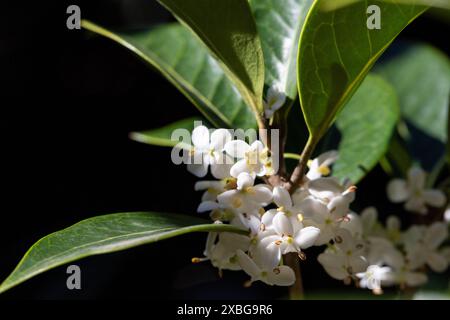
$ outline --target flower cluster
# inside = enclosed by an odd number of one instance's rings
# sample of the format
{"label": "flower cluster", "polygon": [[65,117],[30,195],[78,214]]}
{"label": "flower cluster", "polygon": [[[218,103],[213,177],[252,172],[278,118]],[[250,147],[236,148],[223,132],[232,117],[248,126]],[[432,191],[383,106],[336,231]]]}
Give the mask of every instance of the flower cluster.
{"label": "flower cluster", "polygon": [[[194,262],[209,260],[218,270],[244,270],[250,277],[247,286],[258,280],[270,285],[290,286],[297,280],[294,271],[288,266],[283,264],[283,254],[296,253],[302,261],[307,258],[304,250],[312,246],[326,246],[325,251],[318,256],[318,261],[331,277],[349,283],[353,281],[361,287],[370,289],[377,293],[381,293],[381,287],[390,285],[415,286],[425,283],[427,279],[423,269],[426,265],[436,272],[444,271],[448,264],[449,249],[438,249],[448,236],[446,223],[437,222],[430,226],[415,225],[402,232],[399,220],[393,216],[388,218],[385,227],[379,223],[376,208],[368,208],[358,215],[350,210],[350,205],[355,197],[356,187],[330,176],[330,167],[338,158],[337,151],[329,151],[310,161],[308,171],[301,186],[291,194],[282,186],[272,186],[267,183],[270,175],[276,174],[271,165],[270,152],[260,140],[249,144],[243,140],[234,140],[227,130],[221,128],[210,133],[205,126],[194,128],[192,139],[193,145],[188,155],[204,160],[201,164],[188,165],[188,170],[199,177],[205,177],[210,165],[212,175],[219,180],[200,181],[195,184],[195,190],[204,192],[197,212],[209,214],[214,223],[227,223],[249,230],[248,235],[225,233],[209,233],[203,258],[193,258]],[[387,187],[390,198],[396,201],[408,201],[404,208],[424,214],[428,204],[442,206],[446,201],[445,196],[436,190],[424,190],[423,171],[414,167],[410,172],[408,181],[395,180]]]}

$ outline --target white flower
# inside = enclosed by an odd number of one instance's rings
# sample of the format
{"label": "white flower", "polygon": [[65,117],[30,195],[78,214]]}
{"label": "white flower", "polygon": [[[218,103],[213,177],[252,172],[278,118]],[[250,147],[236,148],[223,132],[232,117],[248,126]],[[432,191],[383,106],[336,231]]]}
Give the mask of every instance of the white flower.
{"label": "white flower", "polygon": [[286,98],[285,94],[279,91],[277,87],[271,86],[268,90],[266,98],[264,102],[264,106],[265,118],[270,119],[277,110],[281,108],[284,104],[286,100]]}
{"label": "white flower", "polygon": [[318,200],[326,204],[329,209],[334,212],[335,215],[344,216],[350,211],[349,208],[350,203],[354,200],[355,196],[356,187],[354,186],[340,185],[339,180],[334,177],[323,177],[308,182],[308,190],[311,195]]}
{"label": "white flower", "polygon": [[266,254],[257,250],[253,256],[253,258],[251,258],[241,250],[237,251],[238,262],[243,270],[251,277],[249,284],[250,284],[256,281],[261,281],[269,285],[290,286],[295,282],[295,275],[292,269],[287,266],[279,266],[281,256],[278,249],[274,246],[265,249],[268,251],[274,251]]}
{"label": "white flower", "polygon": [[225,145],[225,152],[232,157],[239,159],[231,168],[230,171],[231,176],[236,177],[241,173],[245,172],[255,176],[273,175],[271,164],[271,160],[268,156],[268,150],[261,141],[257,140],[250,145],[242,140],[232,140]]}
{"label": "white flower", "polygon": [[284,188],[276,187],[274,190],[274,201],[280,207],[275,210],[270,210],[263,215],[262,220],[262,226],[268,231],[267,235],[262,234],[261,246],[265,247],[274,245],[278,246],[282,253],[296,252],[301,254],[301,250],[311,247],[316,241],[320,233],[319,229],[313,226],[303,227],[302,222],[303,218],[298,209],[292,206],[292,201],[290,195]]}
{"label": "white flower", "polygon": [[300,205],[305,218],[304,223],[307,225],[316,227],[320,229],[320,234],[317,239],[315,245],[322,245],[327,243],[336,236],[336,233],[339,228],[341,223],[346,215],[347,215],[346,210],[338,210],[334,207],[330,207],[335,203],[329,203],[328,206],[319,200],[309,197],[303,201]]}
{"label": "white flower", "polygon": [[200,259],[194,257],[193,261],[196,262],[210,260],[212,264],[220,270],[240,270],[241,268],[237,261],[236,250],[246,250],[250,244],[250,238],[246,236],[232,233],[224,232],[219,234],[213,232],[208,234],[206,246],[204,253],[205,257]]}
{"label": "white flower", "polygon": [[448,262],[445,256],[438,251],[439,247],[448,237],[448,228],[446,224],[441,222],[436,222],[425,228],[413,227],[409,229],[405,235],[405,247],[410,265],[415,269],[426,263],[434,272],[442,272],[446,270],[448,266]]}
{"label": "white flower", "polygon": [[346,280],[351,279],[356,274],[362,272],[367,269],[368,264],[364,256],[364,245],[361,241],[356,241],[351,235],[349,231],[341,228],[337,233],[334,247],[329,248],[323,253],[318,256],[318,260],[328,274],[333,278],[339,280]]}
{"label": "white flower", "polygon": [[416,272],[411,269],[413,269],[410,264],[406,262],[405,257],[398,250],[394,249],[389,252],[387,264],[392,268],[392,272],[387,272],[382,280],[382,285],[387,286],[391,285],[398,284],[402,287],[406,286],[413,287],[419,286],[424,284],[428,281],[426,274],[420,272]]}
{"label": "white flower", "polygon": [[367,288],[371,290],[375,293],[378,294],[382,293],[381,289],[381,285],[382,281],[389,280],[392,270],[390,267],[381,267],[377,265],[370,265],[365,272],[357,273],[356,275],[360,280],[359,284],[361,288]]}
{"label": "white flower", "polygon": [[264,226],[264,229],[273,229],[272,223],[275,216],[280,212],[284,213],[285,216],[288,217],[292,224],[295,232],[302,226],[301,222],[303,219],[302,213],[299,206],[294,206],[290,195],[288,191],[284,188],[276,186],[273,190],[273,202],[277,205],[278,209],[272,209],[263,214],[262,218],[262,222]]}
{"label": "white flower", "polygon": [[387,194],[390,200],[395,203],[406,202],[404,206],[405,210],[422,214],[426,214],[428,210],[426,204],[435,207],[440,207],[444,205],[446,201],[446,197],[442,191],[433,189],[425,189],[425,182],[426,174],[420,167],[411,167],[408,172],[408,176],[406,181],[402,179],[394,179],[390,181],[387,187]]}
{"label": "white flower", "polygon": [[226,190],[227,186],[234,186],[236,182],[234,178],[230,179],[226,179],[209,181],[199,181],[195,183],[194,190],[197,191],[205,191],[202,196],[201,201],[216,201],[218,195]]}
{"label": "white flower", "polygon": [[333,150],[322,154],[318,157],[309,162],[308,167],[309,165],[309,170],[306,176],[308,179],[313,180],[317,179],[323,176],[328,176],[331,172],[330,167],[338,158],[338,152]]}
{"label": "white flower", "polygon": [[265,206],[271,202],[272,198],[272,192],[268,186],[263,184],[254,185],[254,178],[249,174],[244,172],[239,175],[237,181],[237,188],[233,190],[229,190],[222,193],[218,196],[219,203],[230,207],[241,213],[246,213],[251,212]]}
{"label": "white flower", "polygon": [[208,129],[204,126],[197,126],[192,133],[192,140],[193,146],[189,153],[191,161],[187,166],[188,171],[199,177],[204,177],[208,172],[208,167],[211,166],[211,172],[214,177],[219,179],[224,178],[229,176],[229,171],[233,163],[232,159],[223,153],[223,149],[226,143],[230,141],[232,137],[229,131],[225,129],[217,129],[210,134]]}

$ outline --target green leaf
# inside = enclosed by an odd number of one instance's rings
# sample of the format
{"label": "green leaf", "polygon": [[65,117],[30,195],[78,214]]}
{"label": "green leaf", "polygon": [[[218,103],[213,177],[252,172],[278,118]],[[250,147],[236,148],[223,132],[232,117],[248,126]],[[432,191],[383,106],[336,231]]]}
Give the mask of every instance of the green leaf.
{"label": "green leaf", "polygon": [[336,0],[316,0],[307,17],[300,40],[298,63],[299,94],[303,111],[312,139],[316,141],[321,138],[333,122],[337,114],[351,97],[375,62],[400,32],[415,18],[425,11],[424,7],[412,5],[401,5],[375,0],[369,3],[381,7],[381,29],[368,30],[367,25],[367,1],[361,1],[338,10],[328,11],[321,10],[321,6],[326,2]]}
{"label": "green leaf", "polygon": [[137,212],[135,213],[120,213],[94,217],[80,222],[66,229],[51,234],[41,239],[31,247],[11,274],[0,286],[0,293],[5,291],[39,274],[61,265],[89,256],[108,253],[122,250],[193,232],[232,232],[246,234],[247,231],[228,225],[211,224],[209,221],[189,216],[172,214],[148,212]]}
{"label": "green leaf", "polygon": [[264,80],[264,61],[262,49],[255,22],[249,5],[248,0],[229,0],[225,1],[209,0],[157,0],[176,16],[178,20],[189,27],[202,41],[210,50],[220,63],[224,66],[224,70],[233,81],[247,103],[257,112],[262,112],[263,108],[262,99]]}
{"label": "green leaf", "polygon": [[133,33],[115,33],[91,22],[83,20],[82,27],[112,40],[125,47],[159,71],[193,103],[211,123],[217,127],[231,128],[235,127],[244,128],[253,128],[256,124],[252,110],[245,104],[237,90],[217,62],[209,53],[202,43],[188,30],[177,23],[160,26],[148,31]]}
{"label": "green leaf", "polygon": [[388,149],[390,140],[400,113],[396,94],[393,88],[385,81],[381,77],[370,75],[365,79],[360,87],[337,118],[336,124],[341,134],[341,140],[339,146],[339,158],[333,167],[333,175],[341,179],[349,179],[355,184],[359,182],[378,162]]}
{"label": "green leaf", "polygon": [[[438,8],[445,9],[450,9],[450,2],[447,0],[382,0],[382,1],[401,4],[419,4]],[[362,0],[340,0],[338,1],[329,1],[325,3],[322,7],[323,10],[336,10]]]}
{"label": "green leaf", "polygon": [[385,62],[376,66],[375,71],[391,83],[398,93],[402,115],[407,120],[419,129],[428,135],[444,143],[447,141],[447,117],[450,93],[450,62],[446,55],[431,46],[424,44],[415,44],[400,48],[402,51],[396,54]]}
{"label": "green leaf", "polygon": [[275,86],[280,89],[292,100],[296,98],[298,93],[296,80],[297,64],[298,40],[307,14],[313,0],[249,0],[256,22],[261,41],[265,62],[265,82],[267,86]]}
{"label": "green leaf", "polygon": [[[172,140],[172,134],[175,130],[184,129],[191,133],[194,128],[195,121],[203,121],[199,118],[188,118],[173,123],[160,128],[139,132],[133,132],[130,134],[130,138],[135,141],[147,144],[168,147],[173,147],[178,144],[179,144],[179,140]],[[185,147],[189,148],[190,144]]]}

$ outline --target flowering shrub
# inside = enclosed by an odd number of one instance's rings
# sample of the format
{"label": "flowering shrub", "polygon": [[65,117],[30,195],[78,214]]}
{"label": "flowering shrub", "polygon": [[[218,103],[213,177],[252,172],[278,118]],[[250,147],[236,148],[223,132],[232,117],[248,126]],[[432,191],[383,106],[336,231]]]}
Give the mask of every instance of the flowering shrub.
{"label": "flowering shrub", "polygon": [[[116,41],[154,67],[190,100],[201,113],[201,118],[182,120],[163,128],[131,134],[131,138],[140,142],[172,148],[172,160],[175,165],[186,164],[188,172],[201,179],[193,188],[202,193],[198,213],[211,219],[164,213],[121,213],[92,218],[43,238],[33,246],[10,276],[0,285],[0,293],[44,271],[86,256],[120,250],[195,231],[209,232],[203,256],[192,258],[193,263],[209,262],[219,270],[243,270],[249,277],[245,287],[259,280],[267,285],[290,286],[291,299],[302,297],[300,266],[303,260],[316,258],[327,274],[334,279],[382,294],[383,288],[397,286],[401,291],[426,285],[429,272],[441,273],[447,270],[450,259],[450,247],[446,246],[450,209],[446,210],[449,192],[447,157],[443,147],[447,142],[447,119],[450,88],[450,65],[447,57],[428,45],[420,44],[404,45],[402,53],[375,65],[377,60],[405,27],[428,9],[428,1],[396,0],[377,0],[368,8],[365,1],[343,1],[339,6],[335,0],[226,0],[158,0],[181,22],[164,25],[137,34],[115,33],[86,20],[80,23],[85,29]],[[359,213],[352,211],[353,203],[357,201],[357,185],[378,163],[391,178],[386,188],[386,196],[393,203],[403,204],[402,212],[381,221],[385,214],[378,215],[376,202]],[[408,128],[413,128],[438,141],[442,149],[432,162],[430,175],[424,172],[422,159],[414,159],[410,152],[416,141]],[[316,257],[311,256],[308,249],[315,245],[324,250]],[[403,226],[399,217],[409,215],[411,222]],[[303,117],[297,117],[293,108],[301,109]],[[338,131],[340,142],[331,144]],[[445,2],[437,2],[438,7],[448,8]],[[294,147],[299,153],[286,152]]]}

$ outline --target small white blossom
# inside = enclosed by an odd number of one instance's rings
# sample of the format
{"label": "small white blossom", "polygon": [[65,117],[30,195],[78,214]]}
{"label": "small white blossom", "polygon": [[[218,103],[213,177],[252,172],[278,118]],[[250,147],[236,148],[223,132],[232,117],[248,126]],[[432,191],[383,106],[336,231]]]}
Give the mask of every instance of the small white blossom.
{"label": "small white blossom", "polygon": [[266,119],[270,119],[276,111],[280,109],[284,104],[286,100],[286,98],[285,94],[279,91],[277,87],[271,86],[268,90],[266,98],[264,101],[264,107],[265,117]]}
{"label": "small white blossom", "polygon": [[360,273],[367,269],[368,264],[364,256],[364,252],[365,248],[363,243],[354,239],[348,230],[340,229],[337,233],[335,244],[334,246],[329,248],[323,253],[318,256],[318,260],[328,274],[334,279],[347,281],[352,278],[358,273]]}
{"label": "small white blossom", "polygon": [[230,172],[231,176],[238,178],[239,174],[245,172],[254,176],[264,176],[273,174],[271,165],[272,165],[271,159],[268,156],[268,150],[261,141],[257,140],[250,145],[242,140],[232,140],[225,145],[225,150],[228,155],[234,158],[240,159],[231,167]]}
{"label": "small white blossom", "polygon": [[266,252],[262,253],[257,250],[253,256],[253,258],[250,257],[241,250],[237,251],[238,262],[243,270],[251,277],[249,284],[250,284],[256,281],[261,281],[269,285],[288,286],[292,285],[295,281],[295,275],[292,269],[287,266],[279,266],[280,259],[279,250],[274,246],[266,248]]}
{"label": "small white blossom", "polygon": [[391,202],[398,203],[405,202],[404,206],[405,210],[421,214],[425,214],[428,212],[427,205],[435,207],[440,207],[444,205],[446,201],[446,197],[442,191],[433,189],[425,189],[426,174],[420,167],[412,167],[408,172],[407,180],[399,179],[394,179],[390,181],[387,187],[387,194]]}
{"label": "small white blossom", "polygon": [[404,238],[407,255],[409,262],[414,269],[426,264],[435,272],[442,272],[446,270],[448,266],[448,262],[445,256],[439,252],[439,247],[448,237],[448,227],[445,223],[437,222],[425,228],[417,227],[410,228],[406,233]]}
{"label": "small white blossom", "polygon": [[192,133],[192,140],[193,146],[189,153],[191,161],[187,166],[188,171],[199,177],[204,177],[208,172],[208,167],[211,166],[211,172],[214,177],[219,179],[224,178],[229,176],[229,171],[233,163],[232,159],[223,153],[223,149],[226,143],[230,141],[232,137],[230,132],[225,129],[217,129],[210,134],[208,129],[204,126],[197,126]]}
{"label": "small white blossom", "polygon": [[360,280],[359,284],[361,288],[366,288],[371,290],[375,293],[378,294],[382,293],[381,288],[381,283],[384,281],[389,280],[393,270],[389,267],[381,267],[377,265],[370,265],[365,272],[357,273],[356,275]]}
{"label": "small white blossom", "polygon": [[272,199],[272,190],[266,185],[262,184],[254,185],[254,178],[250,174],[243,172],[237,177],[237,188],[232,190],[225,191],[218,196],[218,202],[234,209],[240,213],[246,213],[251,212],[269,204]]}
{"label": "small white blossom", "polygon": [[338,152],[333,150],[324,153],[309,162],[309,170],[306,176],[308,179],[313,180],[317,179],[321,177],[330,175],[331,171],[330,167],[338,158]]}

